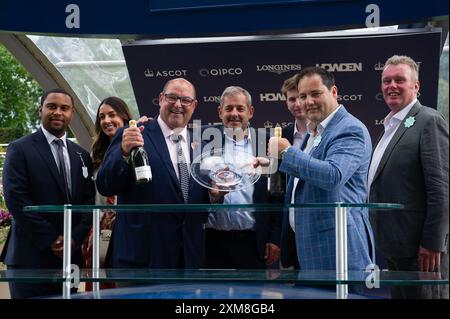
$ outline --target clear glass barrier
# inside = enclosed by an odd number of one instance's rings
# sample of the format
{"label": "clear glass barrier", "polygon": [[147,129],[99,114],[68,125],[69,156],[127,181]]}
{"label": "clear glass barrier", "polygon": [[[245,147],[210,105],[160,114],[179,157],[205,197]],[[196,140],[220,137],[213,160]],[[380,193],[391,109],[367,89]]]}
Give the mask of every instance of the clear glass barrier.
{"label": "clear glass barrier", "polygon": [[[348,271],[348,279],[337,279],[335,270],[323,271],[309,271],[285,270],[243,270],[223,269],[219,270],[211,269],[187,270],[157,269],[99,269],[98,278],[93,278],[92,269],[81,269],[80,274],[80,282],[119,282],[142,283],[183,283],[227,282],[242,283],[258,282],[307,284],[322,285],[346,284],[353,285],[364,285],[371,280],[375,280],[382,285],[428,285],[449,284],[448,273],[397,271],[381,271],[377,272],[355,271]],[[61,269],[13,269],[0,271],[0,282],[12,281],[17,282],[46,282],[61,283],[65,280]]]}
{"label": "clear glass barrier", "polygon": [[[292,207],[299,208],[335,208],[339,207],[346,208],[353,208],[357,207],[380,210],[394,210],[403,209],[403,204],[381,203],[316,203],[294,204],[268,203],[266,204],[152,204],[114,205],[66,205],[74,212],[82,212],[91,211],[94,209],[106,209],[120,211],[138,212],[161,211],[173,211],[198,212],[207,212],[213,209],[226,209],[253,208],[256,212],[261,211],[278,211]],[[65,205],[43,205],[41,206],[26,206],[24,209],[25,212],[63,212]]]}
{"label": "clear glass barrier", "polygon": [[[337,297],[344,300],[347,296],[347,285],[365,285],[369,282],[376,282],[382,285],[430,285],[448,284],[448,274],[412,272],[386,271],[369,272],[365,271],[346,271],[345,267],[340,270],[318,271],[276,270],[246,270],[202,269],[190,270],[148,269],[81,269],[79,276],[81,282],[119,282],[142,283],[180,283],[184,284],[197,283],[210,283],[214,282],[223,283],[285,283],[311,285],[337,285]],[[191,204],[187,205],[177,204],[91,205],[62,205],[28,206],[23,209],[28,212],[53,212],[57,213],[70,212],[90,212],[105,209],[113,209],[119,212],[139,212],[143,213],[162,212],[207,212],[218,209],[228,209],[251,208],[254,212],[282,211],[291,207],[303,209],[308,212],[327,213],[334,212],[337,218],[345,213],[348,208],[365,208],[377,211],[403,209],[403,205],[390,203],[314,203],[296,204],[267,203],[263,204]],[[61,269],[48,270],[38,269],[14,269],[0,272],[0,281],[37,282],[68,282],[72,275],[64,274]],[[346,260],[346,246],[339,248],[336,244],[336,256],[341,256],[337,264],[341,264],[340,260]],[[346,242],[346,236],[341,236],[340,241]],[[338,227],[345,229],[345,223]],[[70,258],[65,262],[70,266]],[[342,224],[337,221],[335,227]],[[94,259],[98,258],[94,250]],[[68,269],[66,265],[63,269]]]}

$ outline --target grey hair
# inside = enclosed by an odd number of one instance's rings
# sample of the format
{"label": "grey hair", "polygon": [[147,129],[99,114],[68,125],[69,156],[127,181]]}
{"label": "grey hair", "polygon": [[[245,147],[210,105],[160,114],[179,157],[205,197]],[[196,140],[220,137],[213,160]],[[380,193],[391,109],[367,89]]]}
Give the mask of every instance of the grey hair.
{"label": "grey hair", "polygon": [[220,106],[223,107],[224,98],[226,97],[233,96],[240,94],[242,94],[246,97],[247,105],[248,108],[252,105],[251,96],[249,92],[243,88],[238,86],[230,86],[226,88],[225,89],[222,94],[220,100]]}
{"label": "grey hair", "polygon": [[413,59],[408,56],[402,55],[394,55],[387,59],[385,63],[383,71],[390,65],[406,64],[407,65],[411,68],[412,72],[413,80],[418,80],[419,78],[419,68],[417,64]]}

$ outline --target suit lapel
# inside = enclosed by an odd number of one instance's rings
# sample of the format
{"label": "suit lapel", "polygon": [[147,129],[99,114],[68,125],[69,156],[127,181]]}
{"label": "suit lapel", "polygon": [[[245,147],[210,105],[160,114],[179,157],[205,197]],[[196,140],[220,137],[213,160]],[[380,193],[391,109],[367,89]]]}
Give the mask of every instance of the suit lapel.
{"label": "suit lapel", "polygon": [[306,147],[308,141],[310,137],[310,135],[307,131],[300,146],[300,149],[303,151]]}
{"label": "suit lapel", "polygon": [[[400,124],[400,125],[394,134],[387,147],[381,159],[376,172],[374,176],[373,181],[375,181],[380,174],[387,162],[392,152],[408,128],[405,128],[404,121],[411,116],[415,116],[420,110],[421,105],[418,101],[412,108],[409,113],[405,117],[405,118]],[[381,138],[384,133],[378,138],[377,145]]]}
{"label": "suit lapel", "polygon": [[161,129],[158,123],[156,118],[155,120],[151,121],[143,132],[145,132],[150,141],[153,145],[155,150],[157,150],[157,154],[161,159],[161,161],[164,165],[168,171],[175,185],[181,190],[180,184],[173,166],[167,146],[166,142]]}
{"label": "suit lapel", "polygon": [[41,129],[39,129],[35,134],[34,132],[33,140],[35,144],[35,148],[42,158],[48,167],[50,172],[50,175],[54,178],[63,193],[65,191],[64,189],[63,180],[59,172],[58,167],[55,160],[49,144],[48,143],[46,138]]}
{"label": "suit lapel", "polygon": [[82,175],[82,163],[81,152],[79,155],[74,149],[74,147],[71,141],[67,139],[67,143],[69,156],[70,160],[71,188],[71,198],[74,199],[74,195],[75,195],[77,191],[79,178],[80,174]]}
{"label": "suit lapel", "polygon": [[293,124],[288,126],[285,131],[285,136],[282,137],[287,138],[291,145],[293,145],[294,141],[294,128],[296,124],[296,123],[295,119]]}
{"label": "suit lapel", "polygon": [[[310,150],[310,155],[313,155],[319,149],[324,145],[326,145],[327,141],[327,137],[334,133],[335,131],[334,127],[339,123],[340,123],[342,119],[348,115],[348,113],[345,108],[344,106],[341,106],[339,110],[336,112],[332,118],[328,123],[324,130],[320,135],[321,135],[321,142],[315,147],[313,146],[311,152]],[[321,158],[317,156],[313,156],[314,158],[321,159]],[[305,146],[306,148],[306,143],[304,143],[304,147],[302,148],[303,150]]]}

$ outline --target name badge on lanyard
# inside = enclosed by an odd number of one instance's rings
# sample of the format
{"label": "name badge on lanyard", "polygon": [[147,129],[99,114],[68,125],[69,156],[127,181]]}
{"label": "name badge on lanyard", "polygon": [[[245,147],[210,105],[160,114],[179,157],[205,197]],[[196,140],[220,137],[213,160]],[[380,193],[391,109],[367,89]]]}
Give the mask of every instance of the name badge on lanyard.
{"label": "name badge on lanyard", "polygon": [[84,162],[83,157],[82,159],[82,154],[79,152],[76,153],[79,155],[79,156],[82,163],[82,174],[84,178],[87,178],[88,176],[88,169]]}

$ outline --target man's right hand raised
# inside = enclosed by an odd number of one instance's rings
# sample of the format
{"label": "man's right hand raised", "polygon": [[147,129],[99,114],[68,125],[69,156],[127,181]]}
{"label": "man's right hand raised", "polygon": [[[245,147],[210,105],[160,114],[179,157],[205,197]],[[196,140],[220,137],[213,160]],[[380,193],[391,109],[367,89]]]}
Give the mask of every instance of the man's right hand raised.
{"label": "man's right hand raised", "polygon": [[143,146],[144,144],[144,140],[141,133],[144,129],[144,128],[145,127],[142,126],[138,127],[129,127],[123,130],[121,147],[122,155],[127,156],[129,156],[132,149],[136,147]]}

